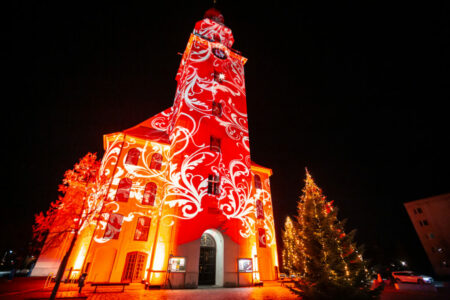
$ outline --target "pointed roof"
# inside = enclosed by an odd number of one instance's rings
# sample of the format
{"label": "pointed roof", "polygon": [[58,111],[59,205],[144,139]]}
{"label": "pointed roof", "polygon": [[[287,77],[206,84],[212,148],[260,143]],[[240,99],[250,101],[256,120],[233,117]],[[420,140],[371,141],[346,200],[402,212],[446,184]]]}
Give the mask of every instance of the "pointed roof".
{"label": "pointed roof", "polygon": [[172,111],[172,106],[170,108],[142,122],[135,126],[125,130],[123,132],[128,135],[147,140],[149,140],[161,143],[170,144],[169,136],[167,133],[167,127],[169,123],[169,117]]}

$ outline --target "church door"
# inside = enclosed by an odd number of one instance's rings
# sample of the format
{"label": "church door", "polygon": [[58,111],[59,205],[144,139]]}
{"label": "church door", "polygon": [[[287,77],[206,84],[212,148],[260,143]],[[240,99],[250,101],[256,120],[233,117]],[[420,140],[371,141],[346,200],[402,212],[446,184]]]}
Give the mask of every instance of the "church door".
{"label": "church door", "polygon": [[215,285],[216,259],[216,245],[213,237],[206,233],[201,236],[200,250],[199,271],[199,276],[198,285]]}
{"label": "church door", "polygon": [[124,270],[122,277],[122,281],[139,282],[143,279],[144,275],[144,270],[147,257],[147,254],[140,252],[131,252],[127,254]]}

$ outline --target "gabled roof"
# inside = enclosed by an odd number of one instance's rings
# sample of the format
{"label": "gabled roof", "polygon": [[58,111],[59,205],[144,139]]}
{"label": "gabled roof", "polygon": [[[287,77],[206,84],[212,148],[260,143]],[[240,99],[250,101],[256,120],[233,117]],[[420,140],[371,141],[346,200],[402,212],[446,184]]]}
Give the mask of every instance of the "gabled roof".
{"label": "gabled roof", "polygon": [[272,169],[265,167],[255,163],[256,162],[251,161],[251,169],[253,169],[260,172],[265,173],[267,173],[270,177],[273,174]]}
{"label": "gabled roof", "polygon": [[172,111],[172,107],[142,122],[135,126],[125,130],[123,132],[128,135],[147,140],[149,140],[161,143],[170,144],[169,136],[166,130],[169,123],[169,117]]}
{"label": "gabled roof", "polygon": [[148,127],[144,126],[139,126],[139,125],[132,128],[125,130],[124,133],[139,138],[147,140],[155,141],[156,142],[168,144],[170,143],[168,134],[164,131],[162,131]]}

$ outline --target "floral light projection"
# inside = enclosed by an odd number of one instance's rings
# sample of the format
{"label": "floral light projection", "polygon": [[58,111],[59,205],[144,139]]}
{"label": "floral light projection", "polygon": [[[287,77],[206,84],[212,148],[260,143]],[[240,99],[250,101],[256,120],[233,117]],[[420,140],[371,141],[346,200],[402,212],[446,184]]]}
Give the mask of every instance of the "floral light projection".
{"label": "floral light projection", "polygon": [[[251,159],[250,152],[244,69],[247,60],[231,48],[234,40],[231,30],[215,19],[206,18],[196,23],[184,53],[176,77],[178,83],[173,106],[131,128],[103,136],[105,151],[91,195],[87,198],[89,208],[96,211],[96,217],[85,224],[87,229],[83,234],[83,245],[78,247],[77,266],[92,267],[90,278],[111,278],[121,278],[120,270],[124,269],[128,255],[124,249],[139,249],[149,259],[145,262],[146,278],[162,280],[165,276],[161,273],[170,254],[176,253],[178,246],[198,240],[207,229],[215,229],[240,247],[240,256],[252,258],[257,274],[264,266],[267,277],[274,279],[275,270],[272,266],[277,266],[275,233],[269,182],[270,169],[256,165]],[[109,251],[114,263],[107,259],[101,264],[96,262],[102,251]],[[256,261],[265,257],[271,262],[266,264]],[[261,278],[255,273],[255,278]]]}
{"label": "floral light projection", "polygon": [[[134,182],[130,192],[130,198],[143,199],[145,186],[149,180],[156,179],[160,184],[159,189],[163,189],[163,196],[154,206],[162,205],[168,208],[162,217],[166,225],[174,225],[176,219],[185,220],[196,218],[211,218],[205,215],[199,216],[205,209],[205,202],[214,202],[216,207],[226,219],[236,221],[239,236],[244,239],[256,234],[255,223],[255,189],[252,183],[252,178],[245,94],[244,64],[247,60],[229,49],[234,40],[230,29],[209,19],[204,19],[196,24],[195,30],[190,39],[177,75],[178,85],[174,102],[174,106],[137,126],[128,130],[131,136],[142,135],[151,136],[150,131],[166,133],[169,138],[169,146],[147,140],[143,146],[139,146],[136,139],[124,140],[118,136],[108,142],[103,165],[109,164],[109,168],[104,172],[106,177],[115,170],[108,193],[108,210],[100,226],[105,227],[110,213],[117,213],[120,209],[120,203],[113,201],[122,190],[118,186],[124,175]],[[117,162],[120,144],[124,153],[133,149],[137,149],[133,154],[140,153],[141,157],[139,165],[125,161]],[[220,179],[220,193],[215,198],[208,194],[208,177],[215,173]],[[160,171],[151,167],[151,156],[160,152],[164,162]],[[214,134],[222,140],[219,150],[211,151],[210,138]],[[270,193],[263,189],[257,196],[262,198],[264,206],[271,202]],[[273,226],[270,212],[265,220],[268,236],[273,236],[273,230],[267,227]],[[131,212],[124,217],[124,222],[131,221],[137,213]],[[213,108],[220,103],[220,114],[213,114]],[[235,241],[239,239],[235,232],[228,232]],[[221,49],[223,56],[216,55],[213,49]],[[122,153],[121,160],[132,160]],[[96,237],[97,242],[105,241],[105,237]],[[199,238],[200,231],[190,239]],[[146,134],[142,128],[146,128]]]}

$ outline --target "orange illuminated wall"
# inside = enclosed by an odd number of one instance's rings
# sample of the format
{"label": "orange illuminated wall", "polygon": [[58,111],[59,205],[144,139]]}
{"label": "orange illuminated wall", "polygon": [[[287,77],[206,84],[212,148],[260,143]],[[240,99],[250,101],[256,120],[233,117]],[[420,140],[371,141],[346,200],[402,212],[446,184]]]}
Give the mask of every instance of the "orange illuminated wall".
{"label": "orange illuminated wall", "polygon": [[[234,40],[231,30],[223,24],[223,17],[216,10],[209,10],[202,21],[197,22],[186,47],[176,78],[178,83],[173,106],[153,117],[129,129],[104,136],[105,152],[100,170],[98,191],[92,197],[101,202],[97,220],[82,232],[69,262],[71,276],[78,276],[82,269],[88,273],[88,281],[143,281],[153,285],[162,285],[170,281],[173,287],[194,287],[198,285],[200,240],[203,234],[210,234],[216,242],[216,285],[228,286],[247,285],[263,280],[277,280],[278,262],[269,178],[273,171],[251,162],[244,69],[247,59],[231,48]],[[184,273],[166,273],[170,257],[183,257],[186,263]],[[238,260],[242,258],[253,259],[252,272],[238,273]]]}

